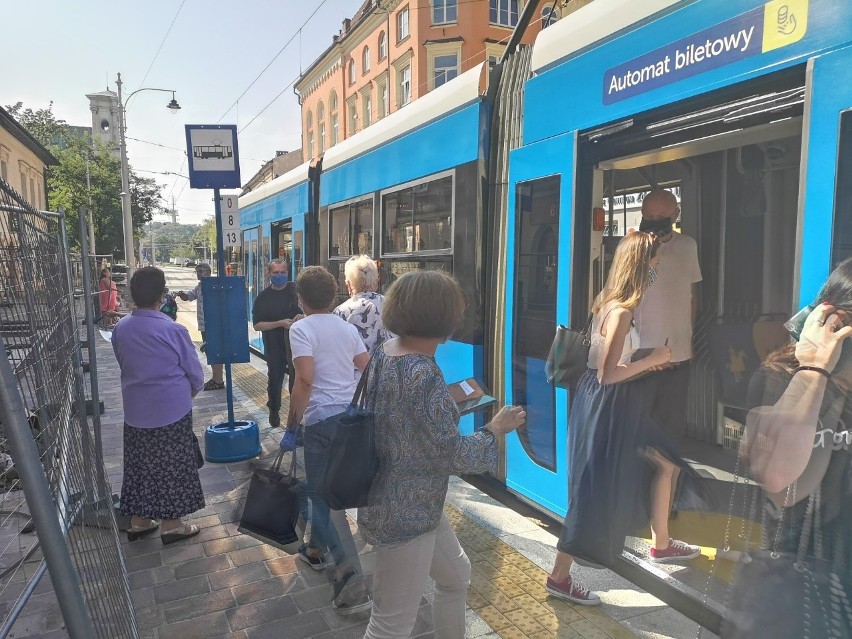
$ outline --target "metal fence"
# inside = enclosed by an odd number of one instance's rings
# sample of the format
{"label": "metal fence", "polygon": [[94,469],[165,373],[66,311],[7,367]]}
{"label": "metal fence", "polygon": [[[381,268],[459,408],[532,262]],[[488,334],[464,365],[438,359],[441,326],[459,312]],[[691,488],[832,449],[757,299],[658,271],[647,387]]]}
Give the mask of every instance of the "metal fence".
{"label": "metal fence", "polygon": [[[94,341],[81,339],[82,319],[78,313],[92,299],[91,276],[81,268],[79,284],[89,290],[75,298],[75,285],[63,215],[34,210],[0,179],[0,404],[0,637],[48,634],[52,629],[43,597],[54,598],[71,638],[136,638],[138,634],[113,506],[113,499],[103,466],[97,408],[92,424],[86,416],[87,389],[97,399],[97,385],[83,383],[83,347],[89,345],[88,359],[94,359]],[[94,325],[84,327],[90,336]],[[51,580],[42,580],[46,571]]]}

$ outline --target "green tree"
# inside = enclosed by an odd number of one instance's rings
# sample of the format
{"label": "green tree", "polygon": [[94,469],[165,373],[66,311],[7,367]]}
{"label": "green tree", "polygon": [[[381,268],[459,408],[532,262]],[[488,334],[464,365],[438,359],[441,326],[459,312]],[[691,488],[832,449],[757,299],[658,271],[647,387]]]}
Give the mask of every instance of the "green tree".
{"label": "green tree", "polygon": [[205,220],[197,231],[193,240],[194,246],[206,246],[210,251],[211,255],[215,253],[217,244],[216,243],[216,228],[215,219],[212,217]]}
{"label": "green tree", "polygon": [[[120,196],[121,189],[120,162],[114,151],[92,141],[91,136],[78,134],[63,120],[57,119],[52,110],[52,103],[45,109],[24,108],[22,102],[6,108],[14,118],[57,157],[59,165],[47,169],[48,206],[52,210],[65,209],[69,240],[73,246],[79,246],[79,225],[78,212],[81,207],[88,208],[90,192],[86,181],[87,159],[91,188],[91,196],[97,253],[124,256],[123,225]],[[131,213],[135,238],[140,238],[143,226],[162,210],[164,203],[155,179],[141,177],[130,170]]]}

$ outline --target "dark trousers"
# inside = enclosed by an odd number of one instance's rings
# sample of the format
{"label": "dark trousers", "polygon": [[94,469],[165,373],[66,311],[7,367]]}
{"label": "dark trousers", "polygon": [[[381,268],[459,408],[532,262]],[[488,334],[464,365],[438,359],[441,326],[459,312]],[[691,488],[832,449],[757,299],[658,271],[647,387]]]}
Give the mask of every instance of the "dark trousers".
{"label": "dark trousers", "polygon": [[284,376],[288,374],[288,392],[292,394],[295,377],[292,361],[289,338],[289,331],[285,331],[284,349],[280,352],[270,352],[266,353],[268,372],[268,384],[267,389],[268,399],[267,403],[270,413],[270,425],[277,428],[280,424],[280,411]]}
{"label": "dark trousers", "polygon": [[690,368],[689,361],[685,361],[672,368],[658,372],[648,378],[646,390],[650,416],[664,431],[670,437],[677,439],[687,435],[687,416],[688,394],[690,379]]}

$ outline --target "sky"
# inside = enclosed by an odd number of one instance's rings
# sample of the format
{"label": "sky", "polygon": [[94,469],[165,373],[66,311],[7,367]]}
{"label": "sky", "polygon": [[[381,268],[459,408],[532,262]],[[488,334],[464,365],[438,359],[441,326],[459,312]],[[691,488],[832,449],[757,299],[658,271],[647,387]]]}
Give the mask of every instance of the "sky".
{"label": "sky", "polygon": [[[39,2],[4,3],[4,58],[0,65],[0,106],[23,102],[26,108],[45,108],[52,102],[55,116],[77,126],[92,126],[86,94],[115,88],[116,73],[121,73],[124,96],[143,86],[174,90],[182,109],[173,115],[166,107],[172,95],[149,90],[135,95],[127,106],[127,138],[130,165],[142,176],[156,178],[169,205],[175,196],[179,223],[198,224],[213,214],[212,191],[189,189],[188,180],[162,172],[186,174],[184,125],[189,124],[238,124],[240,160],[243,184],[277,151],[292,151],[301,147],[300,108],[291,84],[330,44],[345,18],[352,16],[364,0],[157,0],[108,2],[103,0],[43,0]],[[292,37],[292,42],[276,57]]]}

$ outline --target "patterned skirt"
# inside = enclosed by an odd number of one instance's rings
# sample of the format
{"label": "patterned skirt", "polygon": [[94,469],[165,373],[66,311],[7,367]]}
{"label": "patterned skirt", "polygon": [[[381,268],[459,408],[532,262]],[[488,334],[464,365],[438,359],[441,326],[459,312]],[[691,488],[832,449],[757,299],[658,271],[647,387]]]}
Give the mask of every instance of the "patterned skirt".
{"label": "patterned skirt", "polygon": [[192,425],[192,412],[176,422],[159,428],[136,428],[124,423],[124,464],[120,511],[122,515],[133,515],[153,519],[176,519],[204,508],[205,502],[196,462]]}

